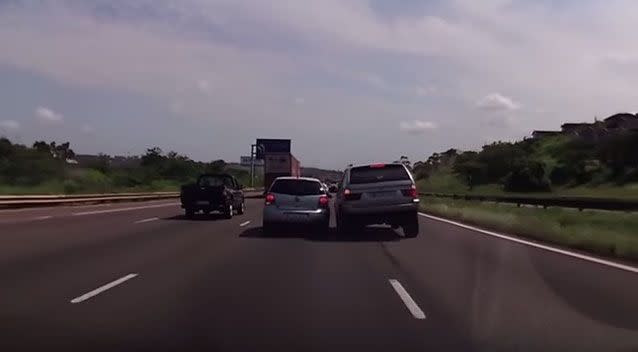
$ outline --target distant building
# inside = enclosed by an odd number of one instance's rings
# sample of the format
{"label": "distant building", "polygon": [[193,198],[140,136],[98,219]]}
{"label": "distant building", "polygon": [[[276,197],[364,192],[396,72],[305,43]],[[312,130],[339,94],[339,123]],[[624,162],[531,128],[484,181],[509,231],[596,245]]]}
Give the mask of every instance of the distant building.
{"label": "distant building", "polygon": [[547,137],[558,136],[556,135],[560,135],[563,133],[560,131],[552,131],[540,130],[536,130],[532,132],[532,138],[535,139],[539,139]]}

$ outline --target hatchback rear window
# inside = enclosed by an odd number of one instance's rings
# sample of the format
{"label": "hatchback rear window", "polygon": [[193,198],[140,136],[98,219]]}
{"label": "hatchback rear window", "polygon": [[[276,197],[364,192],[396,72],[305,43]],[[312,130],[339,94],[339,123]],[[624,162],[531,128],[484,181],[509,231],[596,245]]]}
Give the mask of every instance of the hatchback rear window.
{"label": "hatchback rear window", "polygon": [[271,187],[270,192],[275,193],[290,195],[304,196],[305,195],[317,195],[324,194],[321,184],[317,182],[305,180],[276,180]]}
{"label": "hatchback rear window", "polygon": [[406,170],[402,165],[392,164],[387,165],[378,165],[358,167],[352,168],[350,172],[350,184],[359,184],[381,182],[392,181],[411,180]]}

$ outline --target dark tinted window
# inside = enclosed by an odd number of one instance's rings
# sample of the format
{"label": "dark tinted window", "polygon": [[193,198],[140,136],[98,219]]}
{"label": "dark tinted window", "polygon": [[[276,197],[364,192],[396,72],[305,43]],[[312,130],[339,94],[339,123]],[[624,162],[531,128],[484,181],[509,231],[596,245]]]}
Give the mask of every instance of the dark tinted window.
{"label": "dark tinted window", "polygon": [[368,166],[352,168],[350,172],[350,184],[357,184],[392,181],[411,180],[405,168],[401,165],[393,164],[373,167]]}
{"label": "dark tinted window", "polygon": [[214,175],[212,176],[202,176],[199,181],[199,185],[202,186],[208,187],[209,186],[219,186],[224,185],[228,187],[233,187],[233,181],[231,177],[227,176],[220,176]]}
{"label": "dark tinted window", "polygon": [[317,195],[324,194],[321,184],[317,182],[305,180],[276,180],[271,187],[270,192],[275,193],[291,195]]}

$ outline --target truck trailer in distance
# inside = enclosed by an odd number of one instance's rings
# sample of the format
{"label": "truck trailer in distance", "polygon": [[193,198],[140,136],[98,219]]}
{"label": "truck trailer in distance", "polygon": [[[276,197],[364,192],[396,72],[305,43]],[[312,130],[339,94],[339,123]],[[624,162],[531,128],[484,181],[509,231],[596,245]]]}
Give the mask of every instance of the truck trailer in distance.
{"label": "truck trailer in distance", "polygon": [[264,189],[268,190],[274,180],[278,177],[290,176],[297,177],[301,177],[301,172],[300,163],[291,153],[287,152],[280,153],[278,152],[268,152],[263,154],[264,162]]}

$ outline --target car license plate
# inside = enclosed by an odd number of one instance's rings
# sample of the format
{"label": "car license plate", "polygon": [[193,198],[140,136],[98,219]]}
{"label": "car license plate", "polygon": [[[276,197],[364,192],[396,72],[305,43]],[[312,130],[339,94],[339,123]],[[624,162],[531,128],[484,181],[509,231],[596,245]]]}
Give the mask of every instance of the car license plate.
{"label": "car license plate", "polygon": [[207,201],[197,201],[197,205],[199,205],[208,206],[209,204],[209,202]]}
{"label": "car license plate", "polygon": [[309,217],[305,214],[286,214],[286,220],[292,222],[302,222],[307,220],[308,218]]}
{"label": "car license plate", "polygon": [[386,191],[382,192],[374,192],[372,193],[372,197],[378,198],[389,197],[393,195],[394,195],[395,192],[389,191]]}

